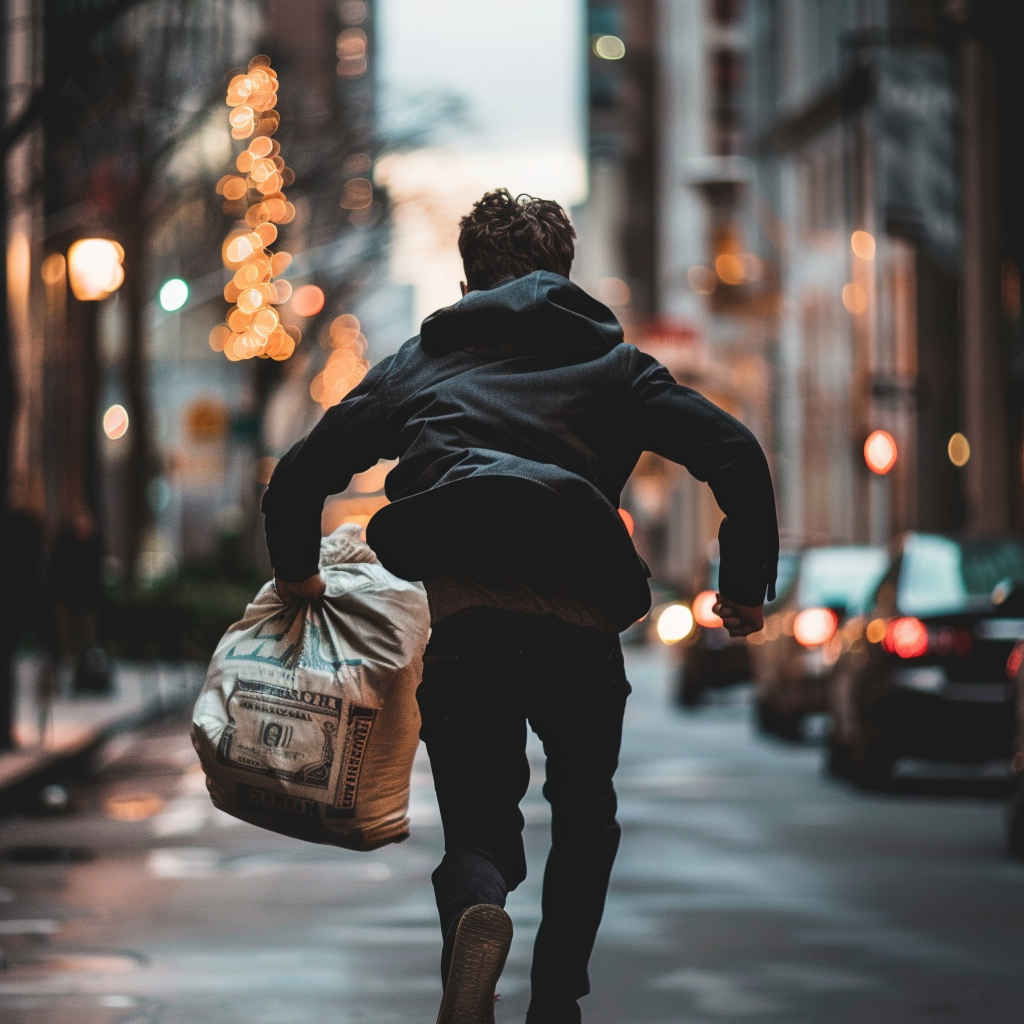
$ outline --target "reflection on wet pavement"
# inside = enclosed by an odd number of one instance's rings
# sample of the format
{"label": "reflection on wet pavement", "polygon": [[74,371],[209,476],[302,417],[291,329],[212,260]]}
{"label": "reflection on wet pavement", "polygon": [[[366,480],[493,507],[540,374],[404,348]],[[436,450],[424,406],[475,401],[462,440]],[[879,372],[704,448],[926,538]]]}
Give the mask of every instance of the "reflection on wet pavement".
{"label": "reflection on wet pavement", "polygon": [[[695,715],[678,712],[666,700],[668,672],[656,651],[630,654],[631,698],[618,785],[624,838],[592,971],[594,992],[583,1005],[592,1024],[703,1024],[731,1020],[889,1024],[933,1020],[994,1024],[1024,1020],[1024,867],[1005,859],[997,800],[858,794],[821,776],[819,749],[771,744],[752,735],[743,692]],[[442,851],[437,811],[422,750],[415,769],[410,841],[365,855],[299,843],[238,822],[211,807],[183,725],[175,722],[117,742],[94,785],[81,788],[73,816],[3,822],[2,849],[76,847],[92,855],[82,862],[6,859],[0,899],[0,1018],[11,1024],[134,1022],[244,1024],[359,1021],[364,1024],[434,1019],[439,993],[439,939],[428,877]],[[531,739],[532,785],[524,803],[531,875],[509,901],[517,935],[500,987],[499,1024],[522,1019],[528,999],[528,978],[547,828],[541,751]]]}

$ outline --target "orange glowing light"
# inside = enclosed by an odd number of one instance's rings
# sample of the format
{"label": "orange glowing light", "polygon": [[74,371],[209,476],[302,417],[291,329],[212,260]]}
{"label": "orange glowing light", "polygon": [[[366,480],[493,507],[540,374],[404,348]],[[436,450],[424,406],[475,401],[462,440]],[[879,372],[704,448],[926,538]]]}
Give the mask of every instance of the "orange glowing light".
{"label": "orange glowing light", "polygon": [[851,246],[852,250],[857,257],[864,260],[871,260],[875,257],[876,249],[876,243],[874,237],[866,231],[862,230],[853,231],[851,238]]}
{"label": "orange glowing light", "polygon": [[[291,222],[296,211],[281,189],[294,181],[294,172],[285,165],[280,143],[270,137],[279,127],[280,114],[275,110],[279,83],[269,57],[261,54],[251,59],[245,72],[232,76],[225,95],[232,138],[243,139],[254,135],[234,162],[241,177],[229,174],[219,180],[216,191],[225,196],[224,214],[243,219],[249,231],[232,230],[222,245],[223,264],[235,273],[223,290],[225,301],[236,304],[227,311],[226,322],[212,329],[209,339],[211,347],[232,361],[254,358],[288,359],[302,336],[296,328],[282,326],[276,306],[293,298],[291,284],[275,279],[290,265],[291,255],[267,251],[278,237],[277,225]],[[295,308],[308,316],[323,307],[323,292],[314,287]]]}
{"label": "orange glowing light", "polygon": [[695,621],[701,626],[707,628],[718,628],[723,626],[723,620],[712,610],[718,599],[714,591],[706,590],[699,593],[692,602],[692,610]]}
{"label": "orange glowing light", "polygon": [[800,645],[809,648],[819,646],[828,642],[834,634],[838,625],[838,618],[835,612],[827,608],[809,608],[801,611],[794,619],[793,626],[794,637]]}
{"label": "orange glowing light", "polygon": [[745,279],[745,268],[741,258],[733,254],[726,253],[718,256],[715,261],[715,270],[720,280],[727,285],[741,285]]}
{"label": "orange glowing light", "polygon": [[103,238],[86,238],[74,242],[68,250],[67,269],[72,292],[79,301],[96,301],[104,299],[118,289],[125,279],[122,265],[125,250],[116,242]]}
{"label": "orange glowing light", "polygon": [[304,285],[294,291],[291,300],[291,306],[294,313],[300,316],[308,317],[316,314],[322,310],[325,300],[324,292],[317,285]]}
{"label": "orange glowing light", "polygon": [[238,235],[231,239],[227,244],[224,251],[225,258],[229,264],[239,264],[253,254],[253,246],[247,235]]}
{"label": "orange glowing light", "polygon": [[893,436],[885,430],[878,429],[872,432],[865,442],[863,451],[866,464],[870,470],[878,475],[886,475],[893,467],[897,460],[897,447]]}
{"label": "orange glowing light", "polygon": [[127,432],[129,425],[129,417],[126,409],[121,404],[115,404],[106,410],[103,417],[102,424],[104,432],[109,439],[114,440],[122,438]]}
{"label": "orange glowing light", "polygon": [[622,508],[618,508],[618,513],[622,520],[629,536],[632,537],[634,533],[635,524],[632,515],[626,510]]}
{"label": "orange glowing light", "polygon": [[66,275],[66,260],[62,253],[51,253],[43,262],[40,269],[41,277],[45,284],[53,286],[64,283]]}
{"label": "orange glowing light", "polygon": [[858,284],[852,283],[847,283],[842,290],[842,302],[847,311],[854,315],[858,315],[864,313],[868,306],[868,299],[867,294],[864,288]]}
{"label": "orange glowing light", "polygon": [[869,643],[879,643],[884,639],[886,631],[886,623],[884,619],[877,618],[869,622],[865,630],[865,636]]}

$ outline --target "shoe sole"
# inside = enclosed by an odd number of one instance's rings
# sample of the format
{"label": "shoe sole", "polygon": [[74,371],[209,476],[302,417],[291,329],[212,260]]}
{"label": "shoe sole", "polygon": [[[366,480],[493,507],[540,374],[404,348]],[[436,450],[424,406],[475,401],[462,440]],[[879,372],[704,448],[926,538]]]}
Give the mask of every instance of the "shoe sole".
{"label": "shoe sole", "polygon": [[512,922],[504,910],[496,905],[480,904],[467,909],[460,918],[453,947],[448,979],[436,1024],[494,1024],[494,991],[505,964],[513,936]]}

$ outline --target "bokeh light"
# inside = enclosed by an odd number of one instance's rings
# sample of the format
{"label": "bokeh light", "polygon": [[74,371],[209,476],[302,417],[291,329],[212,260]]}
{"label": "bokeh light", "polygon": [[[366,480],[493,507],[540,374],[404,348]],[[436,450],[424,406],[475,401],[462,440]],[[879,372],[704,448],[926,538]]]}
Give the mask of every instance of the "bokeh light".
{"label": "bokeh light", "polygon": [[879,643],[884,639],[886,631],[886,623],[884,619],[878,618],[869,622],[865,630],[865,636],[869,643]]}
{"label": "bokeh light", "polygon": [[743,283],[745,279],[745,270],[743,262],[739,256],[725,252],[715,259],[715,271],[722,282],[728,285],[738,285]]}
{"label": "bokeh light", "polygon": [[44,259],[40,269],[41,277],[45,284],[53,286],[63,283],[66,277],[66,260],[62,253],[52,253]]}
{"label": "bokeh light", "polygon": [[344,184],[340,201],[341,208],[349,210],[362,210],[371,205],[373,197],[373,184],[366,178],[358,177],[349,180]]}
{"label": "bokeh light", "polygon": [[948,456],[953,465],[960,468],[967,464],[971,455],[971,448],[967,438],[961,432],[956,432],[950,438],[947,447]]}
{"label": "bokeh light", "polygon": [[[257,357],[281,361],[290,358],[302,336],[297,327],[282,325],[276,306],[293,299],[291,283],[276,280],[293,260],[287,252],[271,253],[267,247],[278,239],[278,225],[292,222],[296,211],[282,189],[294,183],[295,173],[285,165],[280,144],[271,137],[280,125],[280,115],[275,109],[279,82],[268,57],[259,54],[250,61],[246,71],[231,78],[226,96],[233,139],[253,138],[234,161],[239,175],[227,174],[218,181],[216,191],[225,197],[224,213],[245,222],[230,231],[222,246],[222,261],[234,274],[222,291],[226,302],[233,303],[222,324],[215,326],[208,337],[212,350],[221,351],[230,362]],[[323,292],[316,288],[320,300],[316,312],[323,306]],[[316,304],[308,301],[307,309]]]}
{"label": "bokeh light", "polygon": [[331,354],[324,369],[314,377],[310,385],[310,396],[325,409],[338,404],[347,394],[361,382],[371,366],[364,357],[366,346],[365,336],[361,333],[359,320],[353,314],[344,314],[333,321],[325,339],[331,350]]}
{"label": "bokeh light", "polygon": [[695,621],[704,628],[717,628],[723,626],[723,620],[712,610],[717,601],[717,593],[710,590],[701,591],[692,601],[692,610]]}
{"label": "bokeh light", "polygon": [[659,639],[667,645],[675,644],[686,638],[692,632],[694,620],[691,610],[685,604],[673,603],[663,609],[657,620],[656,629]]}
{"label": "bokeh light", "polygon": [[103,430],[107,437],[113,440],[121,439],[127,432],[129,425],[129,417],[126,409],[121,404],[115,404],[108,408],[104,414],[102,421]]}
{"label": "bokeh light", "polygon": [[871,260],[875,257],[876,251],[876,243],[874,238],[869,232],[862,230],[856,230],[851,236],[851,249],[858,258],[865,260]]}
{"label": "bokeh light", "polygon": [[884,648],[890,653],[895,653],[898,657],[906,659],[920,657],[927,653],[929,645],[928,631],[924,623],[913,617],[896,618],[888,624],[883,642]]}
{"label": "bokeh light", "polygon": [[619,508],[618,513],[623,522],[630,537],[634,536],[635,525],[633,517],[626,509]]}
{"label": "bokeh light", "polygon": [[310,284],[299,287],[293,293],[291,299],[291,308],[295,314],[305,317],[313,316],[321,311],[325,302],[324,292],[318,286]]}
{"label": "bokeh light", "polygon": [[182,308],[188,299],[189,291],[187,283],[178,277],[169,280],[163,284],[159,292],[159,303],[165,311],[172,312]]}
{"label": "bokeh light", "polygon": [[793,624],[794,637],[800,645],[808,648],[819,646],[828,642],[835,633],[838,623],[838,618],[835,612],[827,608],[809,608],[801,611],[796,615]]}
{"label": "bokeh light", "polygon": [[594,54],[603,60],[619,60],[625,56],[626,50],[624,42],[618,37],[614,35],[602,35],[594,40],[592,46]]}
{"label": "bokeh light", "polygon": [[72,292],[80,301],[96,301],[104,299],[118,289],[124,280],[123,260],[125,251],[117,242],[102,238],[88,238],[75,241],[68,250],[67,265]]}
{"label": "bokeh light", "polygon": [[866,311],[868,304],[867,294],[864,288],[858,284],[854,283],[847,283],[842,290],[842,302],[847,311],[855,315],[860,314]]}
{"label": "bokeh light", "polygon": [[896,443],[892,435],[886,431],[878,429],[872,432],[865,441],[863,452],[866,464],[871,471],[879,475],[885,475],[892,469],[897,460],[897,448]]}

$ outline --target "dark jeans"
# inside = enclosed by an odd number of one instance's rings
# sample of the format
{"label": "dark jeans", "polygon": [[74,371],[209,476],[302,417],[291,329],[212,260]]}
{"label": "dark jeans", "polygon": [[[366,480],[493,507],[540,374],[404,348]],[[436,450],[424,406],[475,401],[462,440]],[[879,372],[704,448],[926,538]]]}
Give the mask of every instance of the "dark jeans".
{"label": "dark jeans", "polygon": [[590,991],[587,966],[603,911],[609,876],[620,838],[612,778],[617,766],[625,701],[629,693],[618,636],[573,626],[554,618],[477,608],[447,618],[435,626],[425,655],[423,681],[418,691],[423,737],[428,750],[443,823],[446,854],[432,877],[445,941],[441,977],[446,977],[455,923],[463,910],[477,903],[505,904],[505,896],[527,876],[522,834],[524,820],[518,806],[527,789],[530,773],[525,750],[527,721],[542,741],[547,758],[544,793],[552,808],[552,843],[544,878],[541,923],[534,948],[530,1024],[579,1020],[578,999]]}

